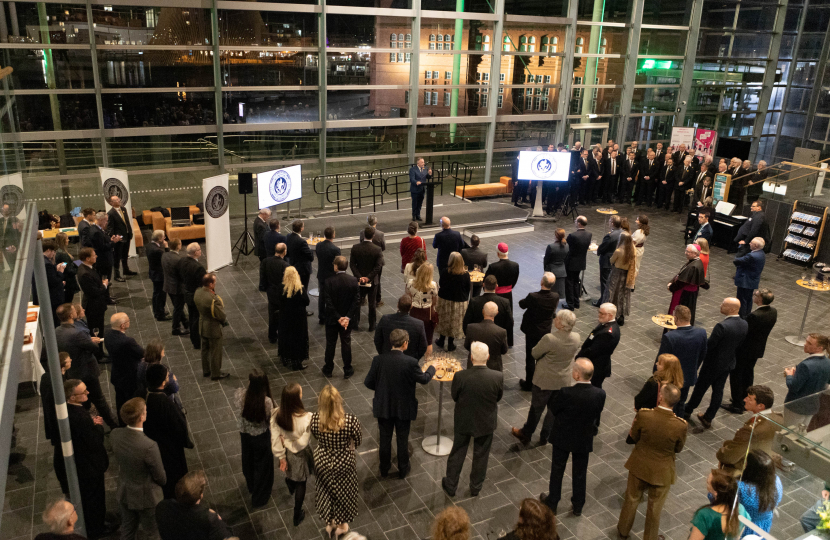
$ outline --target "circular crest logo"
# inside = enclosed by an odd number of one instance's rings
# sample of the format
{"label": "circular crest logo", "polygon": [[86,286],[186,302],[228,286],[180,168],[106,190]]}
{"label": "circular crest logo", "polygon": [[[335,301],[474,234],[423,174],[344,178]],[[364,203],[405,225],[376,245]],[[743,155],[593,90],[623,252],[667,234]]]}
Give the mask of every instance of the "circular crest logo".
{"label": "circular crest logo", "polygon": [[229,199],[228,192],[223,186],[216,186],[209,191],[204,204],[205,210],[209,216],[215,219],[221,217],[227,212],[229,205]]}
{"label": "circular crest logo", "polygon": [[22,211],[24,202],[23,191],[20,187],[10,184],[9,185],[5,185],[0,188],[0,206],[9,205],[9,216],[17,216]]}
{"label": "circular crest logo", "polygon": [[270,194],[275,202],[276,203],[280,203],[287,199],[291,191],[291,178],[289,174],[283,170],[279,170],[271,177],[269,186]]}
{"label": "circular crest logo", "polygon": [[531,166],[531,173],[536,177],[542,180],[546,180],[552,177],[555,173],[557,169],[556,166],[556,162],[544,154],[538,154],[533,160]]}
{"label": "circular crest logo", "polygon": [[121,201],[122,207],[126,207],[129,195],[127,188],[119,179],[112,177],[106,180],[103,185],[103,190],[105,198],[108,202],[114,196],[118,196]]}

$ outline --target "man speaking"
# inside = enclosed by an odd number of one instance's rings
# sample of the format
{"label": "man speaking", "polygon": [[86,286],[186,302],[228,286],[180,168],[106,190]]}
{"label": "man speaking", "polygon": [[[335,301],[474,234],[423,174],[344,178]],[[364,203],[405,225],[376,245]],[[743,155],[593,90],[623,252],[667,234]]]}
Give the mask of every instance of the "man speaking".
{"label": "man speaking", "polygon": [[424,183],[432,178],[432,169],[425,169],[425,163],[423,158],[416,159],[416,165],[411,168],[409,172],[410,184],[410,190],[412,202],[412,221],[422,221],[420,214],[425,192]]}

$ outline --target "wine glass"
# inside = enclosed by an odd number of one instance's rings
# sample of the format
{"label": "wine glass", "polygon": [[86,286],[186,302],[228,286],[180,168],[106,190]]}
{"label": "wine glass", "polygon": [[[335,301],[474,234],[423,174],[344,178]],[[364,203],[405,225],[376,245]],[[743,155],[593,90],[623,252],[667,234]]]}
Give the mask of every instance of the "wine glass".
{"label": "wine glass", "polygon": [[802,271],[801,276],[801,280],[806,283],[807,281],[807,273],[806,271]]}
{"label": "wine glass", "polygon": [[93,331],[93,335],[97,338],[99,334],[99,330],[98,328],[94,328]]}
{"label": "wine glass", "polygon": [[474,267],[474,271],[476,272],[480,272],[481,270],[479,265],[477,264],[475,264]]}

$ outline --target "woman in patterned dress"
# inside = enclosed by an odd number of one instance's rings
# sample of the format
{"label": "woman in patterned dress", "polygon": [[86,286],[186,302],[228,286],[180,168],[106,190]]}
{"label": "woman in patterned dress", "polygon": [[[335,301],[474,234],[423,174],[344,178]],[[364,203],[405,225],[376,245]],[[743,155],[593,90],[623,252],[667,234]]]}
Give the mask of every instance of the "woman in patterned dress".
{"label": "woman in patterned dress", "polygon": [[348,523],[354,520],[357,514],[357,482],[355,448],[360,445],[362,436],[360,422],[355,416],[344,412],[341,395],[333,386],[327,385],[319,395],[318,411],[312,415],[310,429],[318,444],[314,451],[314,458],[316,477],[316,508],[321,519],[326,522],[326,531],[330,536],[333,530],[336,536],[344,534],[350,529]]}
{"label": "woman in patterned dress", "polygon": [[465,270],[462,255],[458,252],[452,252],[449,257],[447,269],[440,274],[438,295],[440,299],[438,306],[438,324],[436,329],[439,335],[436,345],[444,349],[445,336],[447,340],[446,351],[451,352],[456,350],[455,339],[463,340],[465,336],[463,330],[463,319],[466,312],[471,290],[470,274]]}

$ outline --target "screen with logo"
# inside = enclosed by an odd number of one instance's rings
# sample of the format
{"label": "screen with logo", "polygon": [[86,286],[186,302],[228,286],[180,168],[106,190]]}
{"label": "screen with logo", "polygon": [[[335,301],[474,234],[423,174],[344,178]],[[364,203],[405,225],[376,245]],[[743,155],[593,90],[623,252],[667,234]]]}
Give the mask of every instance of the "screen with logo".
{"label": "screen with logo", "polygon": [[569,178],[569,171],[571,156],[571,152],[545,152],[521,151],[519,154],[518,180],[545,181],[556,181],[567,182]]}
{"label": "screen with logo", "polygon": [[301,165],[297,165],[286,168],[259,173],[257,175],[259,209],[262,209],[290,202],[302,198]]}

